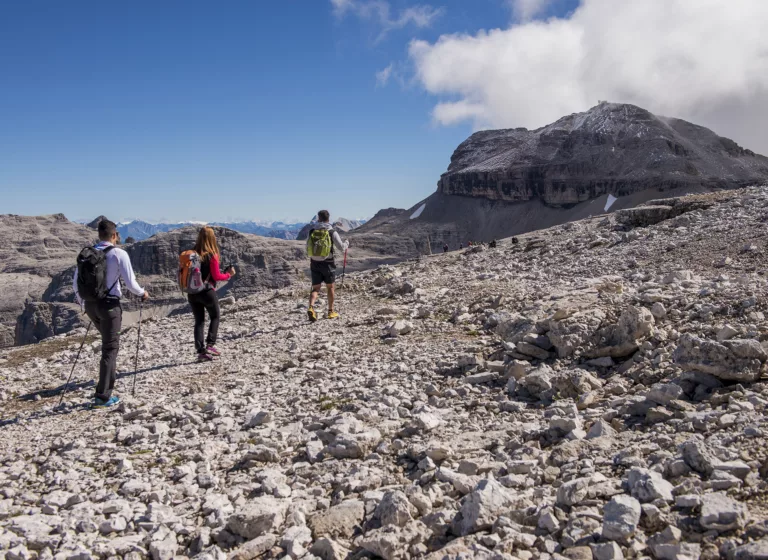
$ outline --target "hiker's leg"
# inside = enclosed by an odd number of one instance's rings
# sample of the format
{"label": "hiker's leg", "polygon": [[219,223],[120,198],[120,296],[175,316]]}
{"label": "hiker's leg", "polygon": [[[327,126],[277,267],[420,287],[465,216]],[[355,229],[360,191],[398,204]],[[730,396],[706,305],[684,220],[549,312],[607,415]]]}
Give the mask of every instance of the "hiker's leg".
{"label": "hiker's leg", "polygon": [[335,292],[335,283],[326,284],[328,296],[328,311],[329,313],[333,312],[334,308]]}
{"label": "hiker's leg", "polygon": [[205,351],[204,338],[205,312],[205,305],[199,301],[199,294],[190,294],[188,298],[194,317],[194,341],[197,354]]}
{"label": "hiker's leg", "polygon": [[102,323],[99,310],[97,304],[94,302],[85,302],[85,311],[97,332],[102,336],[102,360],[100,361],[99,372],[99,380],[96,389],[95,396],[100,398],[100,391],[106,391],[107,387],[101,382],[104,378],[102,370],[103,370],[102,366],[104,351],[106,344],[105,338],[102,331]]}
{"label": "hiker's leg", "polygon": [[321,284],[315,285],[313,284],[311,293],[310,294],[309,306],[310,308],[314,307],[315,304],[319,295],[320,290],[322,289],[322,285]]}
{"label": "hiker's leg", "polygon": [[217,335],[220,319],[220,311],[219,300],[215,290],[210,290],[205,293],[205,304],[210,320],[206,342],[206,346],[215,346],[217,339]]}
{"label": "hiker's leg", "polygon": [[101,321],[97,307],[96,303],[92,302],[85,302],[85,308],[86,314],[96,330],[101,335]]}
{"label": "hiker's leg", "polygon": [[115,385],[116,377],[116,363],[119,350],[120,334],[122,322],[122,309],[119,303],[105,303],[99,304],[99,312],[102,336],[102,354],[100,364],[100,376],[96,391],[97,398],[106,400],[110,398]]}
{"label": "hiker's leg", "polygon": [[329,315],[334,310],[335,292],[335,263],[325,263],[324,276],[324,281],[326,285],[328,296],[328,311]]}
{"label": "hiker's leg", "polygon": [[313,308],[316,302],[324,280],[321,268],[321,263],[316,264],[313,260],[310,267],[312,288],[310,295],[309,305],[310,309]]}

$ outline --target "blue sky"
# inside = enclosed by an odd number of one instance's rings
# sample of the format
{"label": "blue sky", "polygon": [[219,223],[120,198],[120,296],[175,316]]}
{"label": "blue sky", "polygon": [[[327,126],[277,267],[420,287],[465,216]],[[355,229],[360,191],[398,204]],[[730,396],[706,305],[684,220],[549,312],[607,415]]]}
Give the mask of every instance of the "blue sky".
{"label": "blue sky", "polygon": [[[137,0],[130,2],[28,0],[0,4],[0,213],[39,214],[62,212],[74,220],[104,214],[114,219],[199,220],[310,218],[319,207],[328,207],[335,216],[368,217],[384,206],[409,207],[431,194],[455,147],[473,131],[471,121],[443,127],[430,116],[437,98],[414,80],[408,52],[410,40],[434,42],[442,35],[508,26],[514,16],[508,0],[445,0],[431,4],[428,22],[404,16],[415,2],[355,0],[342,11],[328,0],[237,1]],[[563,15],[575,7],[576,0],[551,1],[539,16]],[[387,84],[377,83],[377,72],[393,67]],[[369,9],[387,5],[388,15]]]}

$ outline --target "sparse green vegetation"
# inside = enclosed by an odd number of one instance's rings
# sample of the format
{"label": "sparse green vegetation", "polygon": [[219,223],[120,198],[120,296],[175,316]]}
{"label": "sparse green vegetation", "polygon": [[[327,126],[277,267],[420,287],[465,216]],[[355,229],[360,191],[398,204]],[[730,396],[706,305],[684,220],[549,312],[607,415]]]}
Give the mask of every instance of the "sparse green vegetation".
{"label": "sparse green vegetation", "polygon": [[[36,358],[47,359],[58,353],[71,347],[76,351],[82,341],[82,337],[67,337],[65,338],[48,339],[35,344],[20,347],[20,348],[11,350],[8,354],[7,361],[4,365],[6,367],[15,367],[23,365]],[[98,334],[89,334],[86,340],[85,344],[91,344],[98,339]]]}
{"label": "sparse green vegetation", "polygon": [[348,398],[336,399],[331,397],[323,396],[319,399],[320,406],[320,410],[327,411],[335,408],[339,408],[343,406],[352,402],[352,398]]}

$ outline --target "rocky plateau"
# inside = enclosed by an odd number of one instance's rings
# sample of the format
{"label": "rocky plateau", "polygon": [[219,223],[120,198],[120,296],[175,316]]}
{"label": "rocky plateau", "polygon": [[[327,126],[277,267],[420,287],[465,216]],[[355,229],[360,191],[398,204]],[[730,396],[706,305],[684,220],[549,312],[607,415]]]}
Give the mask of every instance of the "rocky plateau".
{"label": "rocky plateau", "polygon": [[339,294],[341,320],[306,323],[306,288],[295,285],[227,300],[220,329],[222,358],[211,364],[194,364],[191,316],[157,317],[124,332],[117,387],[123,403],[111,411],[89,409],[101,343],[89,336],[62,407],[57,407],[84,333],[82,328],[34,345],[4,350],[0,364],[0,554],[6,559],[320,559],[385,558],[529,560],[703,559],[754,560],[768,558],[768,385],[765,374],[768,355],[766,236],[768,189],[753,187],[659,201],[502,240],[495,249],[480,246],[351,273]]}

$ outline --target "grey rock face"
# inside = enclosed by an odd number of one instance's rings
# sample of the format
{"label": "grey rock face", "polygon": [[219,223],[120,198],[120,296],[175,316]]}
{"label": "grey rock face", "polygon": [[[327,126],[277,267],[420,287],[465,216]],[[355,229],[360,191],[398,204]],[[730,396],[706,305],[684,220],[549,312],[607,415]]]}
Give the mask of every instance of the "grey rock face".
{"label": "grey rock face", "polygon": [[[96,236],[94,231],[82,225],[73,223],[60,214],[34,217],[10,215],[0,215],[0,237],[4,240],[0,252],[0,347],[13,345],[21,338],[22,343],[30,342],[47,332],[63,332],[77,326],[76,322],[70,325],[62,313],[58,313],[60,321],[43,324],[43,318],[54,313],[51,309],[31,309],[25,312],[26,305],[37,302],[52,301],[47,295],[58,274],[74,265],[77,254],[85,246],[95,241]],[[17,330],[17,319],[24,311],[27,315],[21,328],[20,335],[14,334]],[[25,336],[32,338],[25,342]]]}
{"label": "grey rock face", "polygon": [[34,302],[26,305],[21,315],[17,318],[16,323],[14,341],[16,345],[23,345],[37,342],[55,335],[65,333],[85,324],[84,317],[81,313],[79,306],[73,304]]}
{"label": "grey rock face", "polygon": [[[744,186],[768,179],[768,159],[740,147],[730,140],[719,137],[711,131],[681,120],[658,117],[636,106],[604,103],[585,112],[565,117],[550,125],[534,131],[523,129],[482,131],[474,134],[457,148],[452,157],[450,167],[438,183],[439,193],[480,197],[494,200],[521,201],[538,198],[548,205],[574,204],[609,192],[617,197],[661,185],[670,188],[694,184],[705,186],[715,177],[734,186]],[[641,134],[643,142],[636,141]]]}

